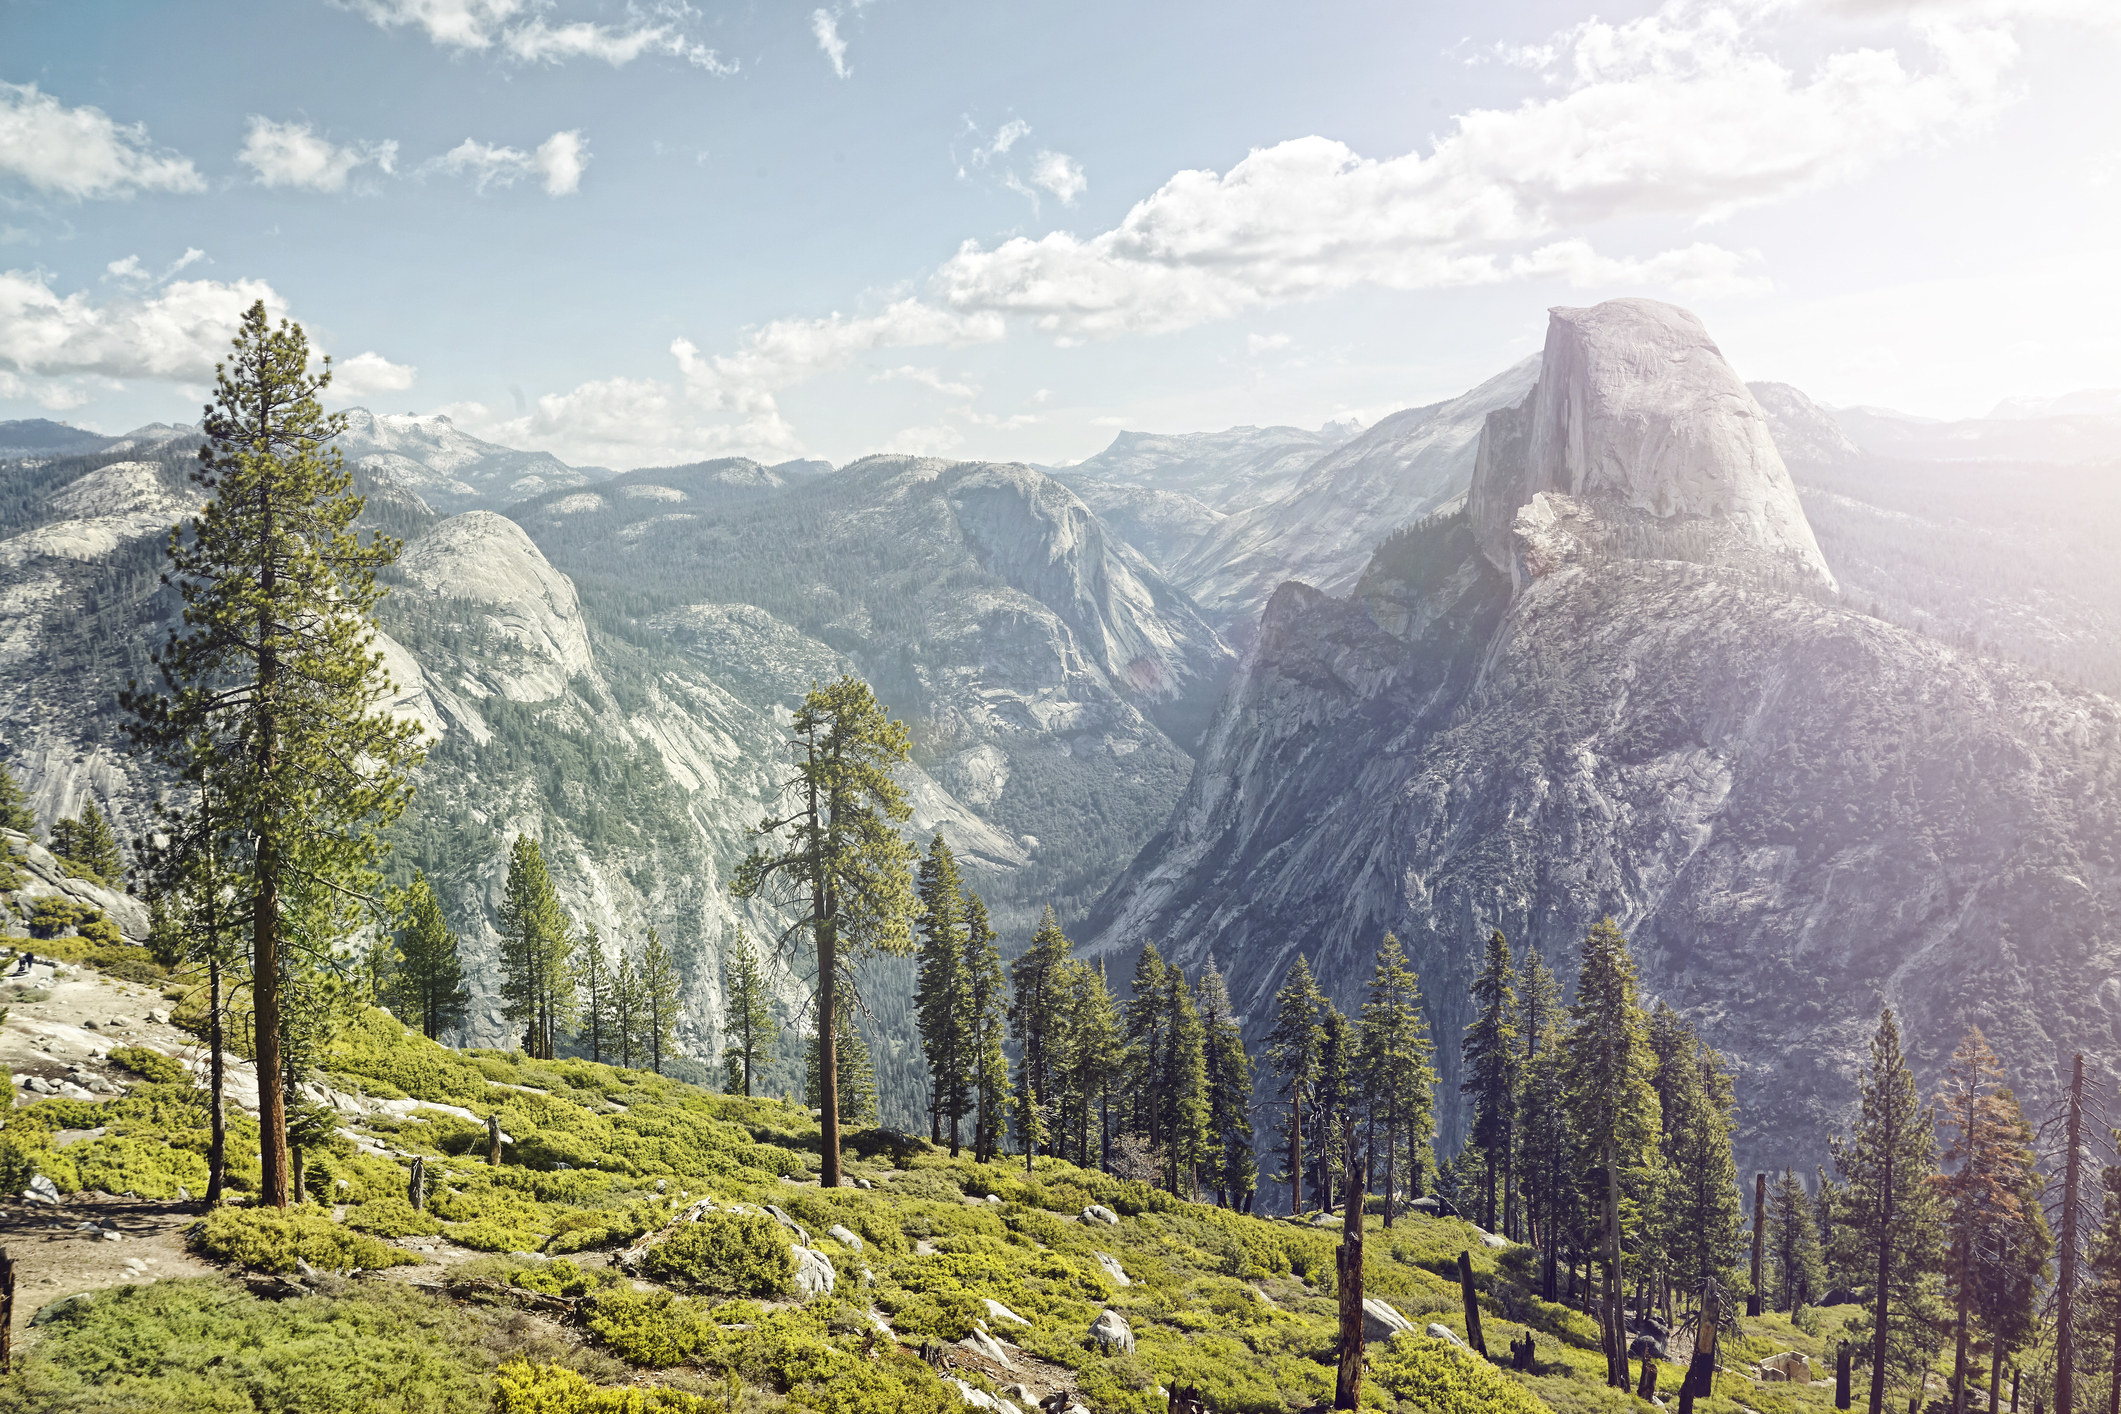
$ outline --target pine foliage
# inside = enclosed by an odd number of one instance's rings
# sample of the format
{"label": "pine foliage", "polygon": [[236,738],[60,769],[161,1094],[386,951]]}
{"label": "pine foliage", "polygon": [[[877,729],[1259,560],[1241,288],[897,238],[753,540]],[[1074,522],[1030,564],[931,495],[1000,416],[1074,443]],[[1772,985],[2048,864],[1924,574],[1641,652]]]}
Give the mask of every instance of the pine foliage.
{"label": "pine foliage", "polygon": [[574,1011],[575,981],[572,957],[575,931],[547,871],[538,841],[527,835],[518,835],[511,847],[509,867],[498,917],[503,1008],[505,1019],[523,1028],[522,1043],[525,1053],[536,1059],[553,1059],[560,1026]]}
{"label": "pine foliage", "polygon": [[738,926],[724,944],[723,994],[725,1003],[723,1060],[726,1092],[749,1097],[761,1067],[772,1054],[781,1031],[771,1006],[771,998],[760,961],[747,934]]}
{"label": "pine foliage", "polygon": [[469,991],[465,983],[457,935],[447,925],[440,904],[423,872],[417,872],[402,900],[396,941],[398,954],[384,992],[393,1008],[413,1022],[431,1040],[462,1025],[469,1002]]}

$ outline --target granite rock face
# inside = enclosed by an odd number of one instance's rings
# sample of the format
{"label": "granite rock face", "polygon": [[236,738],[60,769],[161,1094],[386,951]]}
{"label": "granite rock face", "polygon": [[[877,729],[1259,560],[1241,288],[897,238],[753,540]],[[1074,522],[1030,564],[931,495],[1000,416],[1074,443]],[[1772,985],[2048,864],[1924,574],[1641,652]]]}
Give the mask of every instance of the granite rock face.
{"label": "granite rock face", "polygon": [[[1882,1004],[1899,1012],[1925,1086],[1969,1023],[1984,1028],[2032,1106],[2051,1100],[2072,1049],[2107,1055],[2121,1029],[2121,706],[1895,628],[1836,602],[1753,403],[1691,321],[1659,308],[1591,318],[1561,313],[1538,395],[1489,421],[1481,454],[1488,494],[1387,542],[1345,598],[1288,583],[1270,601],[1255,648],[1223,701],[1179,810],[1098,907],[1091,950],[1122,955],[1150,942],[1190,970],[1215,956],[1255,1042],[1289,966],[1303,952],[1344,1011],[1358,1007],[1382,935],[1396,932],[1420,973],[1438,1048],[1444,1150],[1462,1136],[1457,1047],[1486,931],[1498,927],[1572,979],[1584,931],[1611,915],[1635,943],[1645,997],[1669,1001],[1735,1062],[1742,1168],[1814,1164],[1854,1100],[1854,1077]],[[1670,534],[1687,520],[1714,522],[1713,537]]]}
{"label": "granite rock face", "polygon": [[[1692,313],[1657,301],[1624,298],[1586,309],[1553,309],[1538,383],[1524,403],[1488,415],[1467,500],[1473,531],[1486,558],[1521,581],[1528,572],[1516,544],[1520,511],[1546,521],[1579,519],[1578,533],[1595,532],[1596,550],[1635,557],[1687,560],[1832,587],[1833,583],[1761,408]],[[1581,501],[1595,512],[1596,524],[1550,503],[1559,496]]]}

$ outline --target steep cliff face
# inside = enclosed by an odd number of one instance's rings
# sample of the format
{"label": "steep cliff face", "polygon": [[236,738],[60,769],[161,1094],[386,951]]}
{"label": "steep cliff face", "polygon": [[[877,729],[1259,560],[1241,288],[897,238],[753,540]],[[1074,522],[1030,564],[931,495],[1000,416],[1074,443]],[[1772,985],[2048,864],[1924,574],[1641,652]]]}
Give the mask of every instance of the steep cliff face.
{"label": "steep cliff face", "polygon": [[571,467],[545,452],[524,452],[480,440],[458,429],[447,415],[381,414],[358,408],[346,412],[347,430],[336,443],[347,464],[399,484],[444,511],[505,505],[556,489],[582,485],[607,475],[602,469]]}
{"label": "steep cliff face", "polygon": [[[1123,953],[1149,941],[1191,966],[1216,955],[1256,1039],[1288,965],[1303,951],[1344,1009],[1358,1005],[1382,934],[1396,931],[1419,966],[1439,1047],[1447,1142],[1459,1138],[1457,1044],[1487,928],[1540,951],[1569,978],[1583,931],[1610,914],[1634,939],[1647,995],[1669,1000],[1737,1063],[1744,1165],[1815,1162],[1853,1097],[1853,1075],[1881,1003],[1902,1013],[1927,1080],[1969,1022],[1989,1032],[2025,1095],[2044,1102],[2070,1049],[2108,1050],[2121,1029],[2121,864],[2121,711],[2109,698],[2063,689],[1859,614],[1833,600],[1778,461],[1753,433],[1754,401],[1701,373],[1699,325],[1625,311],[1557,312],[1567,359],[1550,343],[1540,391],[1485,430],[1486,498],[1389,540],[1345,599],[1288,584],[1270,602],[1255,651],[1222,704],[1180,810],[1099,907],[1094,950]],[[1673,533],[1708,518],[1715,535]]]}
{"label": "steep cliff face", "polygon": [[1249,631],[1272,592],[1285,580],[1295,579],[1332,594],[1347,591],[1383,537],[1464,495],[1485,421],[1492,412],[1520,402],[1538,378],[1541,361],[1536,357],[1519,363],[1456,399],[1392,414],[1308,467],[1287,494],[1229,517],[1181,561],[1173,574],[1215,621],[1240,638]]}

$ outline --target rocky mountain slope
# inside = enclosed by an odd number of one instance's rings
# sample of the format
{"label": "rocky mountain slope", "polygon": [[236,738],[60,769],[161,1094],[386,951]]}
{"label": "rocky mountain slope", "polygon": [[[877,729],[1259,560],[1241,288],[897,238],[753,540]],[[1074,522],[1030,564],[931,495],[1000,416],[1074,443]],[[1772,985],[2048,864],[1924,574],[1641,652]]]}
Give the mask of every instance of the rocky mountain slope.
{"label": "rocky mountain slope", "polygon": [[346,412],[347,430],[335,443],[348,464],[391,481],[444,511],[497,507],[560,488],[580,486],[608,475],[602,468],[573,468],[544,452],[525,452],[482,441],[458,430],[446,414],[378,414],[357,407]]}
{"label": "rocky mountain slope", "polygon": [[1256,1040],[1289,963],[1305,952],[1343,1009],[1357,1006],[1383,933],[1406,941],[1429,1000],[1445,1094],[1454,1093],[1468,985],[1491,926],[1572,975],[1578,939],[1608,914],[1634,939],[1648,995],[1672,1002],[1737,1063],[1743,1166],[1810,1165],[1852,1101],[1854,1068],[1882,1002],[1902,1012],[1926,1080],[1971,1021],[1984,1027],[2034,1108],[2049,1101],[2070,1049],[2108,1047],[2121,1024],[2120,871],[2121,709],[2110,699],[2057,686],[1861,614],[1838,597],[1757,405],[1688,314],[1629,300],[1553,316],[1540,382],[1523,403],[1487,419],[1468,508],[1439,515],[1386,542],[1346,597],[1286,584],[1269,603],[1256,647],[1220,708],[1182,806],[1099,907],[1093,951],[1122,955],[1149,941],[1191,967],[1215,955]]}
{"label": "rocky mountain slope", "polygon": [[1354,422],[1335,422],[1314,431],[1286,426],[1241,426],[1217,432],[1167,434],[1121,431],[1105,450],[1066,469],[1068,477],[1188,495],[1225,514],[1267,503],[1287,493],[1318,458],[1350,440],[1360,429]]}
{"label": "rocky mountain slope", "polygon": [[[918,836],[946,829],[1013,946],[1049,901],[1077,914],[1167,814],[1233,660],[1188,601],[1064,487],[1033,470],[882,458],[831,477],[817,467],[728,462],[619,478],[592,491],[575,482],[502,515],[480,509],[443,517],[366,456],[349,459],[369,500],[367,523],[407,541],[380,615],[396,710],[423,722],[430,750],[413,809],[396,830],[395,870],[428,872],[469,949],[474,1002],[468,1039],[504,1043],[492,925],[512,836],[538,835],[570,912],[614,948],[637,947],[652,925],[677,953],[686,988],[681,1038],[694,1056],[719,1050],[721,947],[734,925],[766,937],[776,921],[731,905],[725,879],[785,776],[784,714],[815,681],[861,671],[915,730],[919,760],[906,777]],[[187,479],[193,443],[178,442],[145,460],[114,453],[0,464],[0,741],[47,822],[95,801],[126,840],[148,827],[153,781],[126,749],[117,689],[153,675],[146,649],[165,634],[174,605],[158,578],[167,529],[201,502]],[[918,1085],[900,975],[886,968],[876,981],[872,1037],[887,1103],[904,1102]],[[776,980],[791,1016],[808,1003],[805,978],[783,970]]]}

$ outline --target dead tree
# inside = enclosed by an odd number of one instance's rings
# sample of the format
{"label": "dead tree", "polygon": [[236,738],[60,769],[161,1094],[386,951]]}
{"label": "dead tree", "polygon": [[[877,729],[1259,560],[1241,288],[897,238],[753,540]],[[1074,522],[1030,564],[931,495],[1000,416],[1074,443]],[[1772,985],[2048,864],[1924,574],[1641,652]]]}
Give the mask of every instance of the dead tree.
{"label": "dead tree", "polygon": [[1340,1343],[1334,1409],[1358,1409],[1364,1357],[1364,1296],[1363,1251],[1364,1164],[1357,1163],[1354,1120],[1345,1116],[1342,1136],[1348,1171],[1344,1194],[1343,1240],[1336,1255]]}

